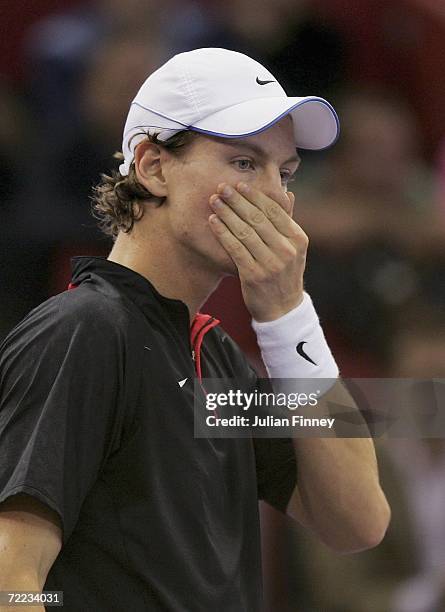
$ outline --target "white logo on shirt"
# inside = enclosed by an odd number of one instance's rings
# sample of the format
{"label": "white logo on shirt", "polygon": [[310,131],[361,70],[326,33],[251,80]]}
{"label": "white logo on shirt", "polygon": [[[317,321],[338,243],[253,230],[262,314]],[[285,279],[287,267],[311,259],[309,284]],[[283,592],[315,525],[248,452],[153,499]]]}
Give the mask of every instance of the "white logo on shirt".
{"label": "white logo on shirt", "polygon": [[186,378],[180,381],[178,381],[178,385],[182,388],[188,379],[189,378]]}

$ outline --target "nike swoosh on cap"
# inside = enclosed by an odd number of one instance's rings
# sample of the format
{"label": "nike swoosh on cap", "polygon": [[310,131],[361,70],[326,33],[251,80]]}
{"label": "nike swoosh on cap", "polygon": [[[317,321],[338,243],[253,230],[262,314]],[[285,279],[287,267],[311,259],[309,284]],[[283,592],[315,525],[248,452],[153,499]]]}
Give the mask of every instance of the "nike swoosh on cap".
{"label": "nike swoosh on cap", "polygon": [[272,80],[262,80],[258,78],[257,76],[256,81],[259,85],[265,85],[276,81]]}
{"label": "nike swoosh on cap", "polygon": [[319,364],[317,364],[307,355],[303,349],[303,345],[307,343],[306,341],[302,341],[296,346],[296,350],[298,354],[312,364],[317,366]]}

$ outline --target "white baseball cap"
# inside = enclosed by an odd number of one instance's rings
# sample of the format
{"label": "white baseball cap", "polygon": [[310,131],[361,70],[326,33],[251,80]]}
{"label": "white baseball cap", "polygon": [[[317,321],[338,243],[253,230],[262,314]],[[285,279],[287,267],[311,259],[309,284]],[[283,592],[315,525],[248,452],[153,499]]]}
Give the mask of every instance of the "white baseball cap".
{"label": "white baseball cap", "polygon": [[124,161],[119,169],[122,175],[127,175],[134,156],[135,146],[149,134],[158,134],[159,140],[165,140],[180,131],[191,130],[205,134],[226,138],[242,138],[258,133],[270,127],[289,113],[293,120],[297,148],[317,150],[327,148],[337,140],[339,132],[339,120],[333,107],[325,99],[315,96],[289,97],[273,75],[258,62],[241,53],[220,48],[202,48],[176,55],[148,77],[139,90],[131,105],[124,129],[122,150],[124,155]]}

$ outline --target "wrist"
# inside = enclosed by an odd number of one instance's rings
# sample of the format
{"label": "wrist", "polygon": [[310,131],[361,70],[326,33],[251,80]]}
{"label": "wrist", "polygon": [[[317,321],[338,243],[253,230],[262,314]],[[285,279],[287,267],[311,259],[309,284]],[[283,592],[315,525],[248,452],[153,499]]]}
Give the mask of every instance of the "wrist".
{"label": "wrist", "polygon": [[258,323],[266,323],[273,322],[281,318],[292,311],[296,308],[303,302],[305,293],[303,292],[298,296],[297,300],[288,305],[283,306],[281,309],[273,311],[268,312],[260,315],[252,316],[252,320],[256,321]]}
{"label": "wrist", "polygon": [[272,321],[261,322],[253,319],[252,326],[256,334],[259,347],[268,373],[271,378],[321,378],[330,379],[331,383],[327,386],[332,386],[339,375],[338,367],[330,350],[319,322],[318,316],[308,293],[304,292],[302,302],[289,312]]}

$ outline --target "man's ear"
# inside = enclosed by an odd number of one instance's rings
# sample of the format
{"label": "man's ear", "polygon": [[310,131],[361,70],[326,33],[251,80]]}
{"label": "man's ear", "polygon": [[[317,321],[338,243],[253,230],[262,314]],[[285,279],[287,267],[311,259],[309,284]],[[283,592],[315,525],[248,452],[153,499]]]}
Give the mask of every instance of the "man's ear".
{"label": "man's ear", "polygon": [[163,197],[167,196],[167,186],[165,178],[162,171],[161,148],[157,145],[148,141],[143,141],[136,146],[134,155],[135,169],[137,180],[151,193],[157,197]]}

